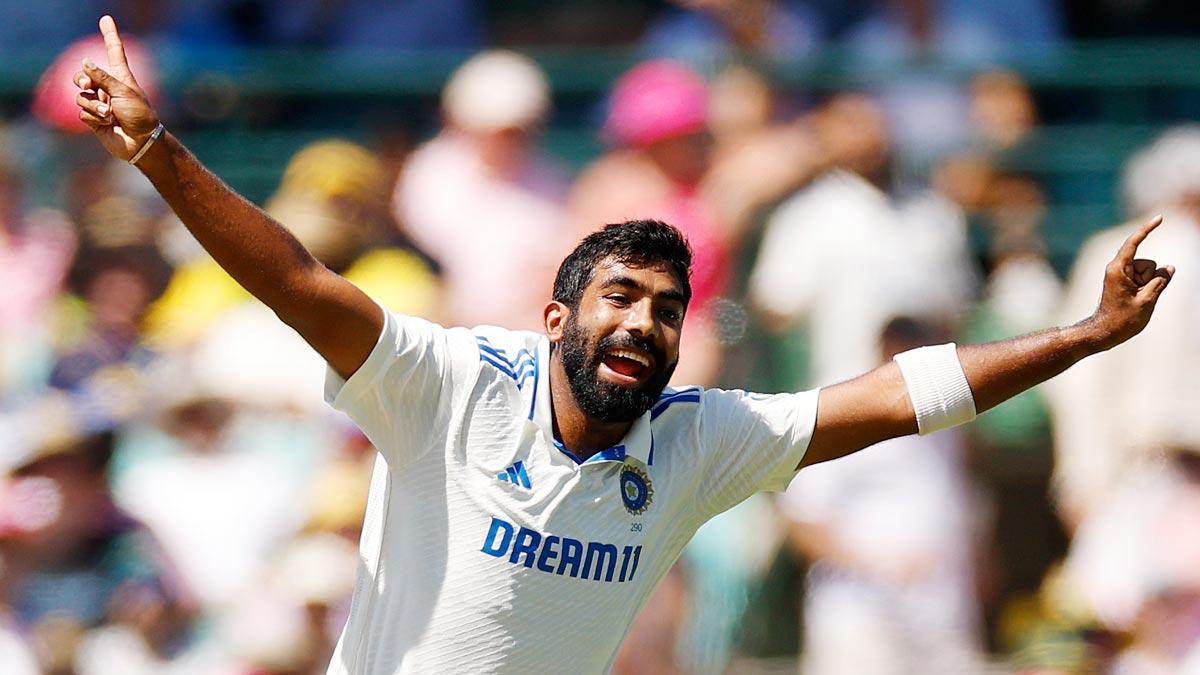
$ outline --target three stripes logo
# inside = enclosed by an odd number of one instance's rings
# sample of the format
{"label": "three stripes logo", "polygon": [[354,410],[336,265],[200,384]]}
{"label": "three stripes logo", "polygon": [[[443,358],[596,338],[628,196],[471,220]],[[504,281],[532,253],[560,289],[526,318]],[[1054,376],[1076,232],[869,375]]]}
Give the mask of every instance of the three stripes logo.
{"label": "three stripes logo", "polygon": [[503,482],[508,482],[526,489],[531,489],[531,483],[522,461],[518,461],[503,472],[497,473],[497,479]]}

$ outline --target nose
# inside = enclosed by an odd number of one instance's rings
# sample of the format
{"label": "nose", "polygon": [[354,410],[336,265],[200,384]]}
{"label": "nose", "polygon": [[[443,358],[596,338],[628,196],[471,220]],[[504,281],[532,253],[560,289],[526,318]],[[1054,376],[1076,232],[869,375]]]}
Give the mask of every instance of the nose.
{"label": "nose", "polygon": [[645,337],[650,337],[654,335],[656,328],[651,302],[647,298],[630,305],[625,316],[624,327],[630,334],[638,334]]}

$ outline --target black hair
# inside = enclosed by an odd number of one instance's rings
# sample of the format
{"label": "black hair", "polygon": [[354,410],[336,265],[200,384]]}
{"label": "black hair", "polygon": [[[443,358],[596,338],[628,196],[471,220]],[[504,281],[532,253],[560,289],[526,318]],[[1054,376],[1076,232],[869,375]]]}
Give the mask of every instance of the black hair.
{"label": "black hair", "polygon": [[686,305],[691,297],[690,275],[693,256],[691,248],[683,234],[675,227],[657,220],[632,220],[610,224],[584,238],[564,260],[557,271],[553,289],[553,299],[573,309],[578,308],[585,289],[592,280],[596,269],[603,261],[611,259],[624,264],[642,267],[660,264],[666,265],[678,278]]}

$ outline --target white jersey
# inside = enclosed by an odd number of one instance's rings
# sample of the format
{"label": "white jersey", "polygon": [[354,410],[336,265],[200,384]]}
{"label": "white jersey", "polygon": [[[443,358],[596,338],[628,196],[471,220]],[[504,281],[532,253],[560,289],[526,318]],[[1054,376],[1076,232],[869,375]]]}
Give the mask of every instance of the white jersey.
{"label": "white jersey", "polygon": [[806,449],[815,423],[817,392],[772,395],[694,388],[668,389],[619,444],[580,463],[554,439],[549,384],[549,342],[544,336],[495,328],[446,329],[423,320],[386,313],[385,327],[369,358],[346,383],[330,371],[326,398],[356,421],[379,450],[361,542],[360,568],[351,612],[328,672],[338,674],[607,672],[629,625],[700,524],[758,491],[786,488]]}

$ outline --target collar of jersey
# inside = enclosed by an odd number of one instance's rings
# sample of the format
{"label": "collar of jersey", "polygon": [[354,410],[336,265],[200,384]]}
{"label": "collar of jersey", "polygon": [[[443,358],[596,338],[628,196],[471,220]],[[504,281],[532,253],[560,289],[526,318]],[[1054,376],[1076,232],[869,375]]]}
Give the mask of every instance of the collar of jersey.
{"label": "collar of jersey", "polygon": [[543,336],[538,343],[536,369],[540,374],[533,389],[530,419],[538,425],[541,430],[558,450],[577,464],[586,465],[608,462],[624,462],[629,458],[633,458],[645,465],[649,464],[653,443],[653,438],[651,426],[651,412],[648,411],[635,421],[627,434],[618,444],[600,451],[586,460],[582,461],[572,453],[555,438],[553,432],[552,402],[549,385],[550,370],[549,363],[549,339]]}

